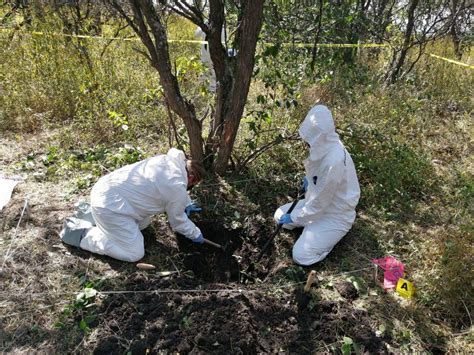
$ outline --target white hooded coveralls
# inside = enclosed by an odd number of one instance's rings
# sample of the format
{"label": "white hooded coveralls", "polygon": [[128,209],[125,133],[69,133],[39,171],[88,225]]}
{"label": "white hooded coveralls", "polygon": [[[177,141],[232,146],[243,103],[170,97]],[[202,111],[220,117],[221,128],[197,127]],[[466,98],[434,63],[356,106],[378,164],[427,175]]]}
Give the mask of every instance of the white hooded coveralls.
{"label": "white hooded coveralls", "polygon": [[[296,263],[303,265],[311,265],[324,259],[338,242],[351,228],[356,216],[355,208],[360,196],[360,189],[353,161],[341,142],[335,128],[331,113],[327,107],[322,105],[316,105],[309,112],[299,128],[299,136],[310,145],[310,155],[304,162],[308,187],[303,200],[299,201],[295,208],[291,213],[292,224],[285,224],[284,228],[304,227],[303,231],[293,248],[293,258]],[[276,210],[274,217],[276,221],[288,211],[291,202]]]}
{"label": "white hooded coveralls", "polygon": [[165,155],[160,155],[123,167],[104,176],[93,186],[91,193],[91,209],[96,226],[89,230],[81,242],[80,248],[99,254],[106,255],[123,261],[136,262],[144,256],[144,245],[143,236],[140,230],[145,228],[150,222],[150,217],[155,214],[166,212],[172,229],[190,239],[195,239],[202,233],[187,216],[184,209],[191,203],[187,190],[188,181],[186,167],[186,160],[183,152],[173,148]]}

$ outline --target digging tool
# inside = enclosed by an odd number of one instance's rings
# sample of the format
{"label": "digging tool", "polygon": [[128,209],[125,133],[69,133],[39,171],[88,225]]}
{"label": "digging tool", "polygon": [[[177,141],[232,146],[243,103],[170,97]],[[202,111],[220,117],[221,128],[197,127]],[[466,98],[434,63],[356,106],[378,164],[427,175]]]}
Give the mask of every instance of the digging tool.
{"label": "digging tool", "polygon": [[[268,249],[271,243],[281,229],[282,227],[282,223],[276,227],[276,229],[265,244],[258,256],[257,260],[249,265],[246,270],[242,272],[242,277],[241,282],[244,283],[249,279],[249,275],[255,271],[256,264],[260,261],[264,254]],[[304,187],[301,187],[298,193],[297,197],[288,210],[287,213],[291,213],[296,206],[299,200],[303,197],[305,192]]]}
{"label": "digging tool", "polygon": [[222,249],[220,250],[225,251],[225,247],[217,243],[211,241],[207,239],[203,238],[205,244],[208,244],[217,248]]}
{"label": "digging tool", "polygon": [[[256,263],[258,263],[261,259],[270,246],[272,242],[281,229],[283,225],[284,224],[279,224],[268,240],[265,244],[257,258]],[[290,214],[296,206],[299,200],[304,196],[304,192],[305,192],[303,188],[301,188],[298,194],[298,196],[292,204],[286,213]]]}
{"label": "digging tool", "polygon": [[214,242],[205,238],[202,238],[204,244],[207,244],[222,250],[223,251],[225,251],[227,247],[228,243],[227,241],[224,247],[220,244]]}

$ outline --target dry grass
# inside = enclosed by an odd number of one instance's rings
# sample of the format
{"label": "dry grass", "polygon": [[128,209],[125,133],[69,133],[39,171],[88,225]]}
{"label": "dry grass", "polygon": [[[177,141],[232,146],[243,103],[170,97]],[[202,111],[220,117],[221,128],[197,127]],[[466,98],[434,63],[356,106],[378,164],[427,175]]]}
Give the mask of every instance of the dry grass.
{"label": "dry grass", "polygon": [[[0,248],[2,255],[11,246],[11,254],[3,260],[1,301],[2,319],[2,350],[24,352],[32,351],[73,352],[91,350],[106,334],[118,336],[125,347],[130,346],[130,338],[115,329],[117,325],[103,322],[107,315],[101,313],[90,334],[79,330],[78,317],[66,318],[68,322],[66,329],[55,329],[57,322],[64,319],[63,310],[74,300],[76,293],[82,290],[84,277],[95,282],[101,280],[101,289],[122,289],[127,280],[141,274],[141,280],[146,283],[150,275],[136,270],[134,266],[70,249],[60,243],[57,234],[65,217],[70,215],[75,201],[87,197],[87,191],[78,192],[71,181],[36,181],[32,176],[17,187],[12,200],[2,213],[3,236]],[[407,263],[409,277],[422,290],[427,286],[425,280],[437,274],[425,264],[430,259],[421,257],[422,249],[430,247],[428,236],[437,235],[444,230],[438,225],[431,226],[379,220],[361,211],[359,219],[352,231],[325,262],[316,266],[321,283],[313,295],[320,300],[342,301],[333,285],[352,276],[360,277],[363,287],[363,295],[350,308],[368,310],[372,330],[390,338],[387,342],[392,351],[436,351],[440,349],[451,351],[466,350],[473,346],[469,343],[470,332],[455,332],[427,306],[417,301],[408,302],[392,294],[385,295],[373,282],[370,269],[350,275],[340,273],[370,267],[369,259],[396,250],[400,258]],[[203,187],[203,201],[211,207],[216,200],[223,204],[215,209],[227,214],[240,212],[245,221],[245,211],[253,202],[246,186],[233,188],[224,182],[219,186]],[[272,294],[286,299],[293,290],[286,285],[292,282],[293,268],[288,253],[295,237],[294,233],[283,233],[278,239],[275,254],[284,267],[276,273]],[[159,248],[153,246],[148,249],[146,262],[154,263],[162,270],[183,270],[181,255],[163,255]],[[24,140],[15,151],[3,149],[10,155],[5,159],[11,163],[30,150],[42,151],[49,141],[38,136],[38,143],[32,145],[32,140]],[[29,213],[15,230],[26,198],[29,202]],[[323,349],[337,351],[341,344],[320,344]],[[165,238],[167,247],[176,248],[172,236]],[[165,227],[162,219],[153,222],[159,228]],[[102,298],[98,297],[95,302],[96,306],[101,306]],[[4,140],[4,147],[10,146],[11,140]],[[236,198],[241,202],[237,205],[230,203]],[[429,269],[432,275],[419,273]],[[252,215],[256,208],[250,208],[247,212]],[[266,207],[261,218],[265,221]],[[15,173],[8,169],[5,173]]]}
{"label": "dry grass", "polygon": [[[313,103],[320,101],[331,107],[345,143],[357,150],[350,153],[358,159],[363,194],[358,217],[353,229],[326,261],[315,266],[321,279],[315,297],[325,300],[341,299],[333,285],[348,278],[340,272],[362,269],[370,265],[369,259],[389,254],[395,255],[407,265],[407,277],[417,286],[417,297],[409,302],[393,294],[385,294],[373,283],[370,271],[358,273],[365,291],[358,301],[345,307],[368,310],[372,330],[385,334],[392,352],[474,352],[472,318],[473,301],[472,258],[472,185],[474,170],[472,150],[472,91],[474,80],[466,70],[426,57],[408,81],[390,89],[365,81],[346,84],[343,69],[329,83],[310,85],[302,90],[298,108],[290,110],[276,110],[270,128],[284,127],[291,132]],[[2,126],[6,133],[0,139],[1,174],[25,176],[25,181],[16,187],[11,203],[0,213],[2,269],[0,273],[0,351],[25,352],[89,352],[104,335],[116,335],[127,349],[132,340],[113,324],[105,324],[107,310],[100,314],[90,333],[79,329],[82,308],[70,316],[64,316],[64,309],[73,303],[77,292],[81,292],[88,280],[100,289],[115,290],[134,287],[128,283],[138,277],[145,283],[154,278],[131,265],[67,248],[59,242],[57,234],[65,217],[71,215],[76,200],[88,198],[87,184],[78,189],[74,179],[90,173],[92,168],[72,168],[64,175],[34,175],[37,164],[31,169],[24,169],[25,157],[34,153],[36,161],[53,146],[66,151],[96,141],[146,144],[148,154],[166,147],[157,143],[165,139],[165,130],[152,93],[136,85],[146,82],[148,89],[156,86],[156,79],[146,70],[133,72],[133,80],[129,79],[129,61],[124,57],[109,85],[92,93],[93,88],[83,87],[82,77],[71,77],[52,102],[49,83],[35,77],[43,90],[34,95],[23,87],[32,82],[19,66],[7,76],[17,96],[5,95],[4,99],[10,111]],[[301,161],[302,150],[287,142],[256,160],[242,176],[229,177],[213,186],[201,187],[198,200],[229,229],[250,224],[266,226],[259,234],[266,234],[272,227],[272,211],[276,205],[291,199],[302,171]],[[271,296],[287,301],[293,290],[289,285],[303,269],[293,266],[289,255],[296,233],[281,233],[275,246],[275,268]],[[411,183],[427,182],[422,186],[405,186],[396,181],[381,181],[411,192],[401,196],[388,189],[371,190],[379,181],[372,170],[363,168],[364,160],[382,146],[385,140],[393,143],[383,154],[400,147],[413,154],[409,164],[401,158],[374,154],[371,167],[405,172]],[[176,241],[162,218],[153,220],[155,229],[164,239],[148,248],[145,262],[156,264],[160,270],[183,270],[183,255],[177,254]],[[129,136],[112,125],[107,115],[108,109],[127,114],[136,133]],[[255,82],[249,97],[249,108],[255,107],[256,96],[265,89],[261,82]],[[60,81],[62,74],[46,60],[38,65]],[[114,96],[109,106],[96,102],[96,94]],[[338,344],[321,344],[315,351],[338,351]],[[60,66],[66,73],[76,62],[71,58]],[[16,229],[26,199],[29,210]],[[47,128],[47,122],[66,124],[53,130]],[[107,81],[109,72],[103,71],[96,81]],[[243,124],[241,138],[252,137]],[[28,51],[11,47],[11,62],[16,60],[14,50]],[[97,296],[94,309],[99,309],[103,299]],[[252,181],[237,184],[231,181],[248,178]],[[398,207],[408,199],[410,210]],[[60,320],[66,325],[62,330],[55,327]],[[438,48],[432,48],[436,53],[451,56]],[[132,106],[127,91],[134,94]],[[139,132],[154,132],[149,138]],[[385,164],[389,157],[396,167]],[[347,326],[341,318],[339,330]],[[11,133],[6,127],[14,127],[17,133]],[[77,116],[68,117],[75,107]],[[28,56],[21,56],[23,62],[28,63]],[[237,151],[245,151],[246,147],[238,146]],[[121,48],[130,57],[132,51]],[[137,61],[136,69],[145,63]],[[66,125],[74,118],[74,126]],[[127,86],[123,92],[116,88]]]}

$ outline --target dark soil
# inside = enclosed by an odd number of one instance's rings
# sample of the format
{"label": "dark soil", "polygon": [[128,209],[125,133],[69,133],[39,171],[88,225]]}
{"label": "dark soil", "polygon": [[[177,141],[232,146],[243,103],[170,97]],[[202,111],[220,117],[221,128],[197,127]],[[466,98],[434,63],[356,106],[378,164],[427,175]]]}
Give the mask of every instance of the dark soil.
{"label": "dark soil", "polygon": [[232,230],[228,231],[224,230],[218,224],[201,222],[198,225],[206,239],[224,246],[224,251],[209,244],[196,245],[188,239],[178,234],[178,245],[179,249],[184,256],[184,264],[186,268],[193,271],[194,275],[198,278],[208,282],[215,281],[223,282],[232,281],[238,281],[241,268],[241,259],[240,254],[245,253],[246,248],[243,245],[242,230]]}
{"label": "dark soil", "polygon": [[[308,353],[314,351],[320,341],[330,344],[338,340],[342,335],[351,337],[371,353],[385,351],[381,338],[376,337],[371,329],[368,315],[365,311],[354,310],[350,304],[345,302],[314,301],[301,307],[291,294],[278,298],[264,292],[231,293],[222,290],[216,293],[188,294],[184,293],[119,295],[113,295],[105,301],[104,306],[107,310],[107,320],[110,330],[131,341],[129,345],[120,342],[118,336],[109,336],[99,341],[94,352],[100,354],[123,352],[127,350],[137,354],[145,353],[147,349],[153,352],[165,350],[174,352],[237,353],[275,352],[284,349],[292,353]],[[198,287],[193,281],[178,279],[146,284],[139,288],[150,289],[167,289],[178,286],[182,290]],[[222,285],[208,284],[205,289],[223,289]],[[240,285],[228,283],[226,287],[237,289]],[[134,281],[142,283],[140,279]]]}
{"label": "dark soil", "polygon": [[339,281],[341,282],[337,282],[334,286],[341,296],[348,300],[353,300],[357,298],[358,296],[358,292],[356,288],[351,282],[345,281]]}
{"label": "dark soil", "polygon": [[[104,300],[101,313],[104,317],[94,353],[98,354],[125,353],[140,354],[161,352],[239,354],[278,352],[305,353],[329,350],[323,345],[335,343],[343,336],[351,337],[366,351],[379,353],[386,350],[382,340],[376,337],[372,329],[369,315],[364,311],[354,309],[349,301],[337,302],[319,300],[316,294],[304,294],[299,288],[293,293],[290,288],[278,293],[271,282],[265,282],[266,288],[256,283],[241,284],[243,271],[247,270],[265,242],[268,231],[261,233],[262,238],[255,237],[259,230],[224,230],[218,223],[198,223],[206,238],[227,247],[224,251],[208,245],[196,245],[182,237],[178,237],[179,252],[184,256],[183,265],[194,273],[194,278],[183,273],[166,279],[148,277],[139,272],[124,285],[125,289],[139,291],[131,294],[111,294]],[[261,279],[271,273],[271,258],[262,258],[262,265],[257,265],[250,276]],[[161,293],[143,292],[161,289]],[[217,290],[198,292],[193,290]]]}
{"label": "dark soil", "polygon": [[188,270],[192,270],[195,276],[201,280],[207,282],[224,282],[233,281],[244,282],[258,278],[262,279],[266,276],[273,266],[273,258],[265,257],[257,264],[255,261],[261,248],[266,241],[270,233],[268,230],[255,228],[248,230],[239,229],[229,230],[224,229],[221,224],[213,222],[198,222],[196,223],[203,233],[204,237],[209,240],[223,246],[224,251],[209,244],[197,245],[181,235],[177,235],[179,251],[184,255],[184,265]]}

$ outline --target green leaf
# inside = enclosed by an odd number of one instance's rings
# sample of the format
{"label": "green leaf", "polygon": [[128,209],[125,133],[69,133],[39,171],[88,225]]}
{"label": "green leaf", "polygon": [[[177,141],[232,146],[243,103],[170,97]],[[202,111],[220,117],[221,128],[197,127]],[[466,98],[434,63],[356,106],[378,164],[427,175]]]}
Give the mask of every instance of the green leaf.
{"label": "green leaf", "polygon": [[54,328],[59,329],[63,329],[65,328],[65,324],[59,321],[54,324]]}
{"label": "green leaf", "polygon": [[79,328],[83,331],[86,332],[90,331],[90,329],[88,325],[85,321],[86,320],[81,320],[79,324]]}
{"label": "green leaf", "polygon": [[266,102],[266,99],[264,95],[258,95],[256,101],[258,102],[256,103],[263,104]]}
{"label": "green leaf", "polygon": [[342,351],[343,355],[350,355],[351,353],[351,344],[343,344],[341,348],[341,353]]}
{"label": "green leaf", "polygon": [[344,335],[343,340],[343,344],[341,348],[342,353],[345,355],[347,354],[347,355],[351,354],[353,344],[353,340],[349,337],[345,337]]}

